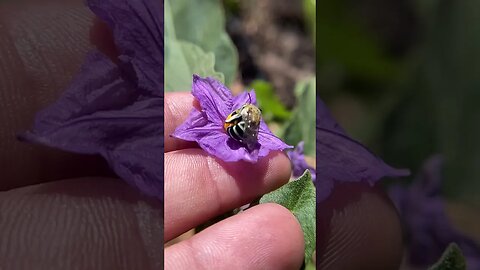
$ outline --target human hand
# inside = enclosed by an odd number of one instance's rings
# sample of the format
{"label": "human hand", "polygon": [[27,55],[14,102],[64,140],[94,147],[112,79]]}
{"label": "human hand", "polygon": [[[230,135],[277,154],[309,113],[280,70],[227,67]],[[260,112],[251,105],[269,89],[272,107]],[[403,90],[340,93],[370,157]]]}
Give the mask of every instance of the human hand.
{"label": "human hand", "polygon": [[[193,106],[198,106],[190,93],[167,93],[165,98],[165,240],[167,241],[217,216],[251,201],[263,194],[273,190],[288,182],[291,172],[290,163],[286,155],[280,152],[275,152],[255,164],[245,162],[227,163],[211,157],[193,143],[185,142],[169,136],[179,124],[185,121]],[[165,269],[299,269],[303,261],[304,240],[301,228],[297,220],[287,209],[275,204],[265,204],[256,206],[242,213],[219,222],[190,238],[165,249]]]}

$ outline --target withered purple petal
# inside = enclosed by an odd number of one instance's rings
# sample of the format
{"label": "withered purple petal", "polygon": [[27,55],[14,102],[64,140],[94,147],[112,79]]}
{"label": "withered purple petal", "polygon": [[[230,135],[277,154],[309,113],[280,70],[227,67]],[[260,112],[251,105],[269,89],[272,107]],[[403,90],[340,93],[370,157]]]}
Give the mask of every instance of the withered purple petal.
{"label": "withered purple petal", "polygon": [[288,151],[287,153],[289,157],[292,164],[293,176],[294,177],[296,178],[301,176],[306,171],[304,170],[309,170],[311,174],[312,178],[312,179],[315,183],[316,175],[316,173],[313,167],[312,167],[306,162],[304,152],[304,142],[302,141],[298,143],[298,144],[293,151]]}
{"label": "withered purple petal", "polygon": [[[408,170],[401,170],[390,167],[368,150],[365,146],[349,137],[333,118],[322,100],[317,95],[317,113],[316,136],[316,152],[317,166],[316,181],[317,185],[322,185],[321,181],[340,182],[355,182],[364,181],[372,185],[382,177],[397,177],[410,175]],[[318,199],[317,202],[322,202]]]}
{"label": "withered purple petal", "polygon": [[159,97],[145,97],[130,84],[123,79],[119,70],[107,57],[97,52],[93,52],[87,56],[86,60],[79,74],[68,89],[57,102],[38,114],[32,131],[24,134],[23,139],[78,153],[101,154],[106,158],[110,165],[121,178],[138,187],[146,194],[153,195],[163,199],[163,188],[162,173],[159,168],[163,161],[163,139],[160,135],[163,129],[163,99]]}
{"label": "withered purple petal", "polygon": [[227,162],[232,162],[243,160],[250,162],[255,162],[260,158],[268,155],[270,151],[278,150],[280,151],[290,147],[272,134],[263,120],[261,120],[258,137],[258,142],[254,149],[248,149],[241,143],[230,137],[226,132],[223,126],[228,115],[233,111],[239,108],[247,102],[256,103],[256,99],[254,91],[247,93],[243,93],[235,98],[226,87],[219,82],[212,78],[204,78],[194,75],[193,78],[192,93],[198,100],[201,106],[201,112],[193,109],[188,119],[175,130],[172,136],[189,141],[196,141],[200,147],[210,154]]}
{"label": "withered purple petal", "polygon": [[480,268],[480,246],[469,237],[456,230],[451,223],[445,211],[444,202],[440,195],[442,158],[438,155],[432,157],[426,161],[421,171],[409,187],[404,187],[400,185],[392,187],[389,191],[390,197],[397,208],[403,221],[408,239],[409,260],[412,265],[424,267],[432,264],[438,260],[448,245],[452,242],[457,243],[466,258],[468,269],[476,269]]}
{"label": "withered purple petal", "polygon": [[128,0],[87,0],[87,4],[94,13],[108,24],[113,31],[114,41],[116,46],[120,52],[119,60],[122,62],[121,68],[126,71],[126,75],[133,82],[141,89],[149,91],[151,94],[159,96],[163,95],[164,78],[163,77],[163,52],[164,48],[163,25],[163,1],[139,0],[132,1]]}

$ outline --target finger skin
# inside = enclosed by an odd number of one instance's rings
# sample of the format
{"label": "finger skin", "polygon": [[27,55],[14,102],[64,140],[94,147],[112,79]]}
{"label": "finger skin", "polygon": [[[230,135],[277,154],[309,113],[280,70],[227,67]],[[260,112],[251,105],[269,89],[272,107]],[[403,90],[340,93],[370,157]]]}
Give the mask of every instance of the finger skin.
{"label": "finger skin", "polygon": [[200,109],[200,106],[197,100],[192,96],[190,92],[176,92],[174,93],[165,93],[165,97],[164,116],[165,121],[164,124],[165,152],[168,152],[182,149],[191,148],[196,148],[198,147],[197,143],[184,141],[171,136],[175,129],[183,123],[188,117],[191,111],[195,108]]}
{"label": "finger skin", "polygon": [[196,226],[212,218],[249,202],[259,196],[275,189],[288,182],[291,172],[290,160],[282,152],[273,152],[268,156],[261,159],[255,164],[244,162],[226,163],[211,156],[200,149],[185,149],[165,154],[165,237],[167,241]]}
{"label": "finger skin", "polygon": [[20,142],[16,139],[16,135],[31,128],[36,112],[54,102],[70,83],[83,61],[85,54],[95,46],[90,42],[94,15],[84,4],[83,0],[33,0],[29,1],[0,1],[0,149],[0,162],[3,176],[0,180],[0,190],[5,190],[26,185],[72,177],[98,175],[111,175],[105,163],[100,157],[72,154],[61,151]]}
{"label": "finger skin", "polygon": [[327,200],[317,205],[317,256],[316,260],[318,269],[398,269],[401,263],[403,246],[402,239],[402,232],[400,220],[394,206],[379,187],[371,187],[367,184],[357,183],[336,184],[334,191]]}
{"label": "finger skin", "polygon": [[119,179],[96,179],[90,178],[54,182],[0,192],[0,269],[46,269],[50,270],[63,269],[147,269],[163,269],[163,252],[161,244],[163,240],[163,220],[162,205],[143,196]]}
{"label": "finger skin", "polygon": [[261,204],[239,214],[215,224],[189,239],[169,247],[165,251],[165,270],[198,269],[260,269],[264,270],[273,269],[299,269],[303,262],[304,250],[304,243],[302,230],[296,218],[285,208],[276,204]]}

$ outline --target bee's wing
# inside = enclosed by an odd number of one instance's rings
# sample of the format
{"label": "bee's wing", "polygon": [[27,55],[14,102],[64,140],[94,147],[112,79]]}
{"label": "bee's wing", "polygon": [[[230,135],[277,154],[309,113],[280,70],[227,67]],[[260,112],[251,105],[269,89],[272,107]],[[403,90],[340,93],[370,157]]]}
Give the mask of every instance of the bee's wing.
{"label": "bee's wing", "polygon": [[244,142],[248,145],[254,145],[257,143],[258,139],[259,127],[259,123],[251,122],[251,121],[246,123],[246,127],[244,131]]}

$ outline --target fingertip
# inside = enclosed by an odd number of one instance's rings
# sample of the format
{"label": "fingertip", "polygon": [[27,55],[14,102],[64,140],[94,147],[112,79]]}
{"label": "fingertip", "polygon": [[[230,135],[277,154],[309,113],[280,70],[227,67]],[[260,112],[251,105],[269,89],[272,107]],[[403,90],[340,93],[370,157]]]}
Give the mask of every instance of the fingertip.
{"label": "fingertip", "polygon": [[317,268],[327,269],[398,269],[401,262],[403,250],[402,230],[399,217],[392,203],[380,188],[361,183],[344,183],[335,185],[335,189],[328,199],[317,205]]}
{"label": "fingertip", "polygon": [[165,157],[165,227],[166,239],[168,240],[205,221],[232,209],[250,202],[259,196],[274,190],[288,182],[291,172],[289,160],[284,153],[276,151],[254,164],[245,161],[237,162],[225,162],[209,155],[201,149],[184,149],[167,153]]}
{"label": "fingertip", "polygon": [[284,256],[290,256],[291,262],[297,262],[301,265],[304,259],[305,244],[303,231],[297,218],[284,206],[274,203],[266,203],[257,206],[257,211],[262,213],[267,216],[270,215],[269,220],[274,224],[278,224],[272,230],[272,234],[277,236],[283,241],[279,247],[281,247],[280,252],[284,253]]}
{"label": "fingertip", "polygon": [[186,241],[173,245],[165,250],[165,269],[191,269],[195,268],[218,269],[299,269],[303,262],[304,246],[303,233],[297,220],[287,209],[279,205],[270,203],[256,206],[242,213],[213,225]]}
{"label": "fingertip", "polygon": [[174,92],[170,93],[165,93],[164,106],[164,122],[165,152],[169,152],[181,149],[194,148],[196,147],[196,143],[192,142],[188,142],[183,140],[178,139],[169,135],[173,133],[178,126],[185,122],[194,107],[195,101],[194,97],[188,92]]}

